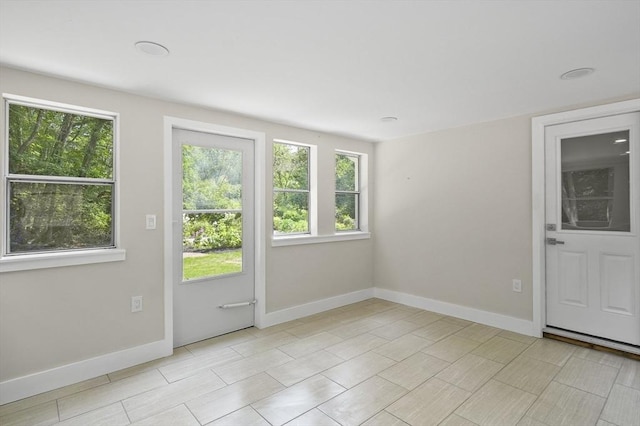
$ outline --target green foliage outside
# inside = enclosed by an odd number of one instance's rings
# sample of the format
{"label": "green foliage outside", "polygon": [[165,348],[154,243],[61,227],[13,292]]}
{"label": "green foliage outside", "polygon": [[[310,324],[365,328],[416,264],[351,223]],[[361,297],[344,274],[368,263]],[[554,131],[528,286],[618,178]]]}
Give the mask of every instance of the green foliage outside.
{"label": "green foliage outside", "polygon": [[359,203],[357,191],[359,183],[358,182],[359,173],[358,166],[359,159],[357,156],[342,154],[336,154],[336,199],[335,226],[337,231],[355,230],[358,229],[357,216],[358,203]]}
{"label": "green foliage outside", "polygon": [[214,251],[195,256],[185,256],[183,260],[183,279],[186,280],[203,277],[242,272],[242,250],[228,250],[226,251]]}
{"label": "green foliage outside", "polygon": [[[295,145],[280,143],[273,143],[273,184],[274,188],[273,211],[273,229],[276,234],[297,233],[309,232],[308,203],[309,178],[308,173],[309,148]],[[335,172],[336,176],[336,209],[335,222],[336,230],[341,231],[358,229],[357,221],[359,198],[358,167],[359,159],[356,155],[336,154]]]}
{"label": "green foliage outside", "polygon": [[358,194],[336,194],[336,203],[335,226],[337,231],[342,231],[357,230],[358,226],[356,219],[357,215]]}
{"label": "green foliage outside", "polygon": [[309,156],[309,147],[280,143],[273,143],[273,184],[274,188],[273,211],[273,229],[276,234],[299,233],[309,232],[308,202],[309,198],[309,170],[308,166]]}
{"label": "green foliage outside", "polygon": [[184,144],[182,148],[183,182],[183,279],[187,280],[204,277],[242,272],[242,215],[239,211],[242,207],[242,153],[237,151]]}
{"label": "green foliage outside", "polygon": [[273,226],[276,233],[304,233],[309,232],[308,205],[308,193],[301,193],[281,192],[274,194],[273,221]]}
{"label": "green foliage outside", "polygon": [[[9,251],[15,253],[113,246],[112,208],[113,204],[113,176],[113,124],[111,120],[14,104],[9,105],[9,172],[18,177],[9,179],[9,210],[10,222]],[[74,182],[56,183],[56,177],[69,177],[84,180]],[[100,183],[91,179],[103,179],[108,182]],[[26,176],[38,176],[32,180]]]}
{"label": "green foliage outside", "polygon": [[183,214],[183,251],[188,252],[204,252],[240,248],[242,244],[242,215],[238,212],[222,212],[218,213],[200,212],[202,210],[240,210],[242,206],[242,155],[240,151],[203,147],[192,145],[182,145],[183,179],[183,210],[190,211]]}
{"label": "green foliage outside", "polygon": [[234,248],[240,248],[242,245],[242,218],[240,213],[215,213],[213,214],[183,214],[183,250],[187,252],[195,251],[202,252],[213,250],[224,250]]}
{"label": "green foliage outside", "polygon": [[240,209],[242,205],[242,153],[238,151],[188,145],[183,145],[182,151],[183,177],[183,210],[220,209]]}
{"label": "green foliage outside", "polygon": [[[12,175],[41,176],[42,180],[9,179],[10,253],[113,246],[113,120],[11,104],[9,108],[9,171]],[[207,252],[240,248],[242,241],[242,215],[237,211],[242,209],[242,155],[240,151],[200,147],[186,144],[183,148],[183,239],[185,252]],[[303,233],[309,231],[309,147],[273,143],[274,189],[274,232],[279,233]],[[357,188],[357,157],[339,154],[336,158],[336,230],[356,229],[358,194],[349,193]],[[57,177],[82,178],[82,182],[56,182]]]}

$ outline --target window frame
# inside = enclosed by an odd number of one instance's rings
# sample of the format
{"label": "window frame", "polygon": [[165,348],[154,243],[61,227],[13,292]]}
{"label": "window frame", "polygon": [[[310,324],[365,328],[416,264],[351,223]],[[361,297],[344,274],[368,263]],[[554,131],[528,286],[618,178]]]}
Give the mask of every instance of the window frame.
{"label": "window frame", "polygon": [[276,193],[306,193],[308,201],[307,208],[307,212],[308,232],[276,233],[272,225],[272,235],[273,239],[299,238],[304,238],[317,235],[317,146],[294,141],[279,139],[273,139],[273,147],[276,144],[289,145],[308,149],[307,164],[307,182],[308,186],[306,190],[276,188],[273,181],[273,176],[275,172],[273,168],[273,156],[272,160],[272,222],[274,217],[273,202]]}
{"label": "window frame", "polygon": [[[356,195],[355,208],[355,229],[339,230],[337,228],[337,224],[334,213],[334,229],[336,233],[361,232],[360,224],[361,204],[361,166],[362,154],[340,150],[335,150],[334,159],[339,155],[357,159],[356,165],[355,182],[355,189],[352,191],[342,190],[338,190],[337,185],[337,169],[334,167],[334,176],[336,177],[335,200],[337,200],[337,195]],[[337,211],[337,203],[335,201],[334,205]]]}
{"label": "window frame", "polygon": [[[322,152],[324,176],[318,176],[318,146],[278,139],[273,139],[274,142],[292,143],[311,147],[310,172],[311,198],[313,202],[313,209],[310,213],[312,234],[282,234],[278,235],[272,234],[271,247],[279,247],[314,244],[332,243],[346,241],[364,240],[372,238],[369,229],[369,196],[368,192],[369,160],[369,154],[330,147]],[[323,223],[323,229],[333,229],[332,233],[318,234],[318,179],[335,179],[335,152],[359,156],[359,230],[353,230],[335,231],[335,209],[333,216],[322,217]],[[329,193],[321,195],[328,203],[331,195],[335,206],[335,187]]]}
{"label": "window frame", "polygon": [[[119,113],[3,93],[2,98],[2,124],[4,128],[2,136],[2,150],[4,158],[0,165],[0,203],[5,214],[1,224],[0,240],[0,272],[6,272],[117,261],[125,260],[126,252],[120,247],[119,168]],[[30,253],[9,253],[9,186],[11,182],[34,182],[70,184],[108,185],[112,187],[112,239],[110,247],[103,247],[42,251]],[[112,174],[111,179],[106,179],[66,176],[34,175],[10,174],[9,169],[9,105],[18,105],[33,108],[43,109],[109,120],[113,122],[113,141]]]}

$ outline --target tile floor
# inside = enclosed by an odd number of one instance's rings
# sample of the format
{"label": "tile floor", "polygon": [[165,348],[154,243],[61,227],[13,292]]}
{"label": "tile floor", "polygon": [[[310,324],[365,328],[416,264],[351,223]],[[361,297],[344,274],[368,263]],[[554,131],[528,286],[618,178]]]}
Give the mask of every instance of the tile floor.
{"label": "tile floor", "polygon": [[153,426],[210,425],[388,425],[511,425],[640,426],[640,362],[547,339],[534,338],[377,299],[369,300],[266,329],[247,329],[176,349],[172,356],[5,405],[0,407],[0,425],[146,425]]}

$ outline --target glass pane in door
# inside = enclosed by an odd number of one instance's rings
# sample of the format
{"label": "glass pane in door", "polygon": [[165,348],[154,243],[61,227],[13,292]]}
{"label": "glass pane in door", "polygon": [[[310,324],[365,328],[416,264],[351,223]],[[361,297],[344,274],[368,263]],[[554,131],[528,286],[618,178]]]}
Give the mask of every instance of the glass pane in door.
{"label": "glass pane in door", "polygon": [[615,231],[630,232],[630,171],[629,130],[609,133],[561,139],[562,187],[561,213],[563,230]]}
{"label": "glass pane in door", "polygon": [[187,145],[182,146],[183,237],[183,281],[242,272],[242,152],[233,150]]}

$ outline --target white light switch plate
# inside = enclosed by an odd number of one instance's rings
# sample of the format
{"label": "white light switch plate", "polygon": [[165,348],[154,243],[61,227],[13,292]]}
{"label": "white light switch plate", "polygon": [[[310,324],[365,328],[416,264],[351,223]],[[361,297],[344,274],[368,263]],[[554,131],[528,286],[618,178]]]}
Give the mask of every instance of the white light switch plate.
{"label": "white light switch plate", "polygon": [[146,217],[146,229],[148,230],[152,230],[156,229],[156,215],[151,214],[147,214]]}

